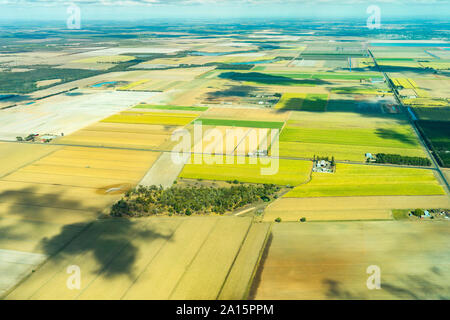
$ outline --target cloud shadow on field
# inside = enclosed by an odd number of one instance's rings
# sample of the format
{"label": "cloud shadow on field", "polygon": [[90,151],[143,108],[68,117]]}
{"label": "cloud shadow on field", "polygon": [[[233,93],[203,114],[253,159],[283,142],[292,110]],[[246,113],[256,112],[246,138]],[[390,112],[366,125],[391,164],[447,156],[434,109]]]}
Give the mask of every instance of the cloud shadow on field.
{"label": "cloud shadow on field", "polygon": [[331,279],[325,279],[321,282],[325,285],[326,289],[325,295],[330,299],[351,300],[365,299],[366,297],[364,295],[358,294],[353,293],[345,288],[340,281],[335,280]]}
{"label": "cloud shadow on field", "polygon": [[[146,220],[137,222],[121,218],[111,218],[92,220],[100,213],[98,208],[84,206],[78,201],[63,198],[64,193],[38,193],[38,187],[29,187],[17,190],[7,190],[0,193],[0,201],[8,204],[6,217],[11,217],[16,220],[18,225],[23,221],[32,221],[35,228],[39,228],[43,225],[62,225],[58,234],[37,241],[37,247],[45,254],[57,260],[64,259],[70,263],[71,257],[83,263],[83,258],[79,259],[82,255],[90,259],[90,253],[98,265],[98,269],[93,272],[102,272],[102,276],[111,277],[121,274],[126,274],[133,277],[134,264],[139,255],[139,248],[135,242],[145,241],[149,246],[153,240],[161,239],[170,240],[172,232],[166,231],[162,232],[156,229],[157,225]],[[30,239],[30,231],[24,232],[12,225],[7,227],[0,226],[1,239],[22,240]],[[69,220],[83,222],[73,222],[64,225],[57,221],[65,221],[66,214],[63,210],[71,209]],[[90,236],[91,241],[82,241]],[[94,227],[94,234],[90,234]],[[76,215],[79,209],[79,216]]]}
{"label": "cloud shadow on field", "polygon": [[409,135],[395,131],[395,130],[384,128],[380,128],[376,129],[375,134],[379,136],[381,138],[389,140],[396,140],[403,143],[415,146],[416,144],[417,146],[417,140],[413,134]]}
{"label": "cloud shadow on field", "polygon": [[[91,255],[98,264],[98,268],[92,272],[97,273],[101,273],[101,276],[109,278],[119,275],[125,274],[132,278],[135,276],[134,264],[139,254],[139,249],[134,242],[144,240],[148,246],[151,242],[160,239],[170,240],[171,233],[165,234],[158,231],[150,225],[145,228],[140,228],[140,223],[120,218],[113,218],[111,219],[98,220],[88,225],[81,223],[64,226],[59,234],[53,237],[42,240],[41,245],[45,252],[50,251],[57,245],[69,237],[74,232],[70,229],[84,227],[84,230],[71,240],[58,254],[53,257],[54,260],[66,260],[70,262],[71,258],[75,259],[79,259],[79,255],[85,256],[88,261]],[[93,241],[84,241],[89,237]],[[79,265],[83,270],[83,264]]]}
{"label": "cloud shadow on field", "polygon": [[222,72],[218,77],[218,78],[236,81],[242,81],[251,82],[270,85],[275,85],[296,86],[294,85],[304,86],[325,85],[330,83],[326,81],[318,79],[297,79],[289,77],[268,74],[256,72],[240,73],[242,72]]}

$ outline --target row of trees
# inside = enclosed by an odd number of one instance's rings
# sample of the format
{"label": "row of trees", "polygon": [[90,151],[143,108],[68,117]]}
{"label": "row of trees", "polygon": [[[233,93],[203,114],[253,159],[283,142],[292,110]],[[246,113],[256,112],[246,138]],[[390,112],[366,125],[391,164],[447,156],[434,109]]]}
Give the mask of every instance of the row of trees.
{"label": "row of trees", "polygon": [[403,165],[424,166],[429,166],[431,165],[431,161],[427,158],[421,157],[415,157],[405,156],[394,154],[390,154],[378,153],[377,155],[376,153],[376,158],[375,162],[377,163],[381,163],[398,164]]}
{"label": "row of trees", "polygon": [[280,187],[273,185],[266,184],[262,185],[242,185],[218,188],[201,186],[201,187],[190,186],[182,187],[176,186],[166,189],[156,186],[146,187],[140,186],[127,192],[124,197],[112,206],[111,211],[111,215],[117,217],[127,216],[132,217],[146,216],[160,214],[173,214],[182,215],[203,214],[215,213],[220,214],[237,209],[251,203],[259,201],[270,201],[276,197]]}

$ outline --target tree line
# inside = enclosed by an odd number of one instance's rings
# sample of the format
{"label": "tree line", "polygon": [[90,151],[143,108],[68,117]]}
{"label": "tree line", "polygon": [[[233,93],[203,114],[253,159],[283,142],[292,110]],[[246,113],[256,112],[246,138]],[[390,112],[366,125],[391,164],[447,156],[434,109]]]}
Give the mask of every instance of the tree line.
{"label": "tree line", "polygon": [[[431,163],[430,159],[422,157],[416,157],[404,156],[396,154],[391,154],[377,153],[376,156],[375,163],[382,163],[397,164],[401,165],[424,166],[429,166],[432,164]],[[369,163],[370,159],[368,159]]]}
{"label": "tree line", "polygon": [[248,204],[263,200],[267,202],[277,197],[277,192],[280,191],[280,187],[272,184],[264,184],[262,185],[243,185],[215,188],[217,187],[193,186],[173,186],[167,189],[161,187],[153,186],[148,187],[140,186],[127,192],[124,197],[113,205],[110,212],[112,216],[119,217],[135,217],[148,216],[162,214],[176,215],[211,214],[211,213],[222,214],[235,210]]}

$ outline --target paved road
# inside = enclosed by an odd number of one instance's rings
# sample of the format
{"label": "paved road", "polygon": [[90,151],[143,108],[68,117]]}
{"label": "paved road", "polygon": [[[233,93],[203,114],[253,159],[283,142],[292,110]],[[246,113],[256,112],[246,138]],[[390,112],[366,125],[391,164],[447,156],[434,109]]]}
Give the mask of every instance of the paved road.
{"label": "paved road", "polygon": [[403,113],[407,114],[408,119],[418,139],[427,153],[432,162],[433,169],[437,172],[442,184],[444,185],[446,189],[447,195],[450,195],[450,187],[445,175],[442,171],[439,165],[431,151],[430,151],[421,134],[417,127],[416,123],[411,115],[403,104],[400,98],[396,89],[394,88],[390,79],[386,73],[382,71],[381,67],[378,65],[371,51],[368,48],[368,52],[372,58],[375,65],[381,73],[382,72],[386,81],[393,92],[397,102],[401,107]]}
{"label": "paved road", "polygon": [[[122,150],[143,151],[153,152],[170,153],[174,152],[172,150],[168,150],[145,148],[116,147],[110,146],[93,146],[78,144],[65,144],[54,142],[56,143],[50,143],[50,145],[58,146],[73,147],[93,148],[108,149]],[[374,166],[395,167],[402,168],[414,168],[428,170],[438,170],[434,167],[430,167],[414,166],[404,165],[390,164],[372,163],[374,162],[369,163],[354,161],[335,160],[336,163],[351,164],[363,165]],[[272,156],[264,158],[278,159],[295,160],[299,160],[312,161],[312,158],[300,157],[273,156]],[[17,143],[22,143],[43,144],[40,142],[22,142],[6,140],[1,140],[0,138],[0,142]],[[220,154],[216,153],[217,156],[226,156],[230,154]],[[238,157],[248,157],[250,156],[244,155],[235,155]],[[190,152],[191,155],[200,153]]]}

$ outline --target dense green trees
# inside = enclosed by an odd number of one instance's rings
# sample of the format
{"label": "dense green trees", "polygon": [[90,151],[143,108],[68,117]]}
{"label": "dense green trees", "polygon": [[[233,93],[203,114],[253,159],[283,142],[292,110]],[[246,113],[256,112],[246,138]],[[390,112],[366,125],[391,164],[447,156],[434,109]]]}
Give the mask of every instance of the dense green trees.
{"label": "dense green trees", "polygon": [[191,186],[183,187],[176,186],[166,189],[154,186],[148,187],[139,186],[138,188],[128,191],[123,198],[112,206],[111,211],[111,216],[146,216],[158,214],[173,214],[184,215],[216,213],[221,214],[231,211],[257,201],[270,201],[281,188],[274,185],[265,184],[263,185],[242,185],[218,188],[210,187],[195,187]]}
{"label": "dense green trees", "polygon": [[376,153],[376,158],[375,162],[377,163],[381,163],[398,164],[403,165],[424,166],[430,166],[431,162],[428,158],[403,156],[395,154],[390,154],[378,153],[377,155]]}

